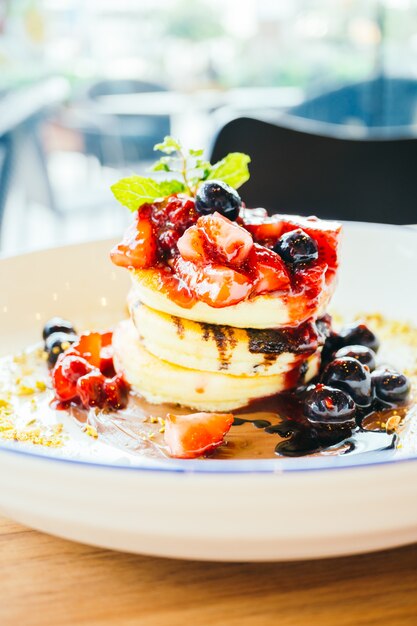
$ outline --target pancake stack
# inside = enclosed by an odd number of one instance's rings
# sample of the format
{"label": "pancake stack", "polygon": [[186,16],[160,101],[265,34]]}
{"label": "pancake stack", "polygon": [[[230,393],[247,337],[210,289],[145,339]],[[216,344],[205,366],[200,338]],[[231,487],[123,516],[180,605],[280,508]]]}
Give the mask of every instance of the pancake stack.
{"label": "pancake stack", "polygon": [[131,385],[133,390],[152,403],[173,403],[204,411],[230,411],[246,405],[253,400],[273,395],[296,387],[307,382],[318,373],[322,347],[328,333],[329,322],[324,310],[334,288],[324,283],[313,309],[307,307],[303,319],[291,320],[291,302],[286,294],[263,294],[223,308],[215,308],[201,301],[186,307],[179,306],[164,282],[158,269],[131,271],[132,285],[128,300],[130,319],[121,323],[114,332],[113,341],[116,367]]}

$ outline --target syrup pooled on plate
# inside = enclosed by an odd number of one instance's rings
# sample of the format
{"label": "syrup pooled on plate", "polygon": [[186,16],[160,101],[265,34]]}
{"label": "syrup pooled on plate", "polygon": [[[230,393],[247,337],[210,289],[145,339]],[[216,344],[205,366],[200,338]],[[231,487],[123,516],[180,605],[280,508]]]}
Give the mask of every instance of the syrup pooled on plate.
{"label": "syrup pooled on plate", "polygon": [[[103,410],[97,407],[86,408],[76,403],[62,403],[58,411],[52,400],[54,395],[47,361],[48,355],[37,347],[20,355],[3,358],[0,364],[0,438],[23,445],[34,445],[58,449],[72,456],[87,455],[100,456],[103,448],[106,455],[127,454],[131,458],[167,459],[169,451],[164,440],[165,419],[168,413],[187,416],[191,409],[165,404],[155,405],[134,394],[129,394],[127,406],[117,411]],[[360,411],[354,428],[330,427],[310,423],[302,409],[304,391],[287,393],[254,402],[249,406],[234,412],[234,422],[224,441],[207,459],[267,459],[283,457],[344,455],[389,450],[397,455],[409,451],[417,451],[416,425],[417,419],[414,396],[402,407]],[[417,384],[417,372],[415,350],[417,343],[417,330],[403,324],[385,321],[379,316],[372,316],[368,319],[377,329],[381,340],[379,363],[388,362],[390,355],[397,368],[400,364],[407,372],[412,384],[414,395]]]}

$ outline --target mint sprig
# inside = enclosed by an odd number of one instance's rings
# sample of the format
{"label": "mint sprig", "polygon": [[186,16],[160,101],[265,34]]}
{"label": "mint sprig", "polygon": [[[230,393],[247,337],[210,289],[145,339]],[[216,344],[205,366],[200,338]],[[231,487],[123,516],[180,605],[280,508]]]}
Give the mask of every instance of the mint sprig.
{"label": "mint sprig", "polygon": [[158,199],[163,198],[174,193],[181,193],[184,189],[183,185],[178,181],[164,181],[160,183],[151,178],[134,175],[130,177],[119,180],[116,184],[112,185],[111,189],[115,197],[122,205],[127,207],[130,211],[135,211],[144,204],[153,202]]}
{"label": "mint sprig", "polygon": [[243,153],[238,153],[230,153],[221,160],[212,166],[208,179],[212,179],[221,180],[236,189],[248,181],[250,176],[248,166],[251,160],[249,156]]}
{"label": "mint sprig", "polygon": [[251,157],[242,153],[231,153],[213,165],[208,161],[203,159],[203,149],[191,149],[185,151],[179,141],[168,135],[163,142],[155,145],[154,149],[164,154],[152,167],[153,171],[179,175],[180,180],[173,178],[162,181],[158,181],[150,177],[144,177],[136,175],[120,180],[111,187],[113,193],[117,200],[132,211],[136,210],[146,203],[150,203],[175,193],[188,193],[191,197],[195,195],[200,184],[207,180],[220,180],[237,189],[249,179],[248,165]]}

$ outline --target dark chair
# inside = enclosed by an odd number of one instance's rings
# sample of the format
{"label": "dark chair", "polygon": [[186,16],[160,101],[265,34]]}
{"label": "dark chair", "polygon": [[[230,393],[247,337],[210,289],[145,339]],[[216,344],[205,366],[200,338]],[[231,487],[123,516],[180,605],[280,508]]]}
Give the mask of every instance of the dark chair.
{"label": "dark chair", "polygon": [[237,118],[227,123],[220,131],[214,141],[211,157],[213,163],[229,152],[238,151],[248,153],[252,160],[250,167],[251,177],[242,189],[242,196],[249,207],[263,206],[271,212],[299,213],[304,215],[315,214],[319,217],[401,224],[417,223],[417,137],[407,138],[356,138],[339,134],[331,126],[306,121],[302,124],[291,118],[283,117],[280,124],[249,118]]}
{"label": "dark chair", "polygon": [[81,130],[84,138],[86,152],[97,157],[101,164],[113,167],[122,167],[153,159],[154,155],[153,146],[165,136],[170,134],[171,121],[168,115],[94,115],[94,103],[103,96],[148,93],[156,93],[166,92],[165,88],[160,85],[133,79],[115,79],[111,80],[101,80],[90,86],[80,100],[79,104],[87,103],[89,115],[85,114],[85,122]]}
{"label": "dark chair", "polygon": [[361,124],[368,128],[390,128],[395,135],[395,127],[411,125],[417,123],[417,80],[405,78],[396,78],[382,75],[370,80],[347,85],[306,100],[288,111],[290,114],[308,119],[335,124]]}
{"label": "dark chair", "polygon": [[13,160],[13,148],[10,134],[4,134],[0,139],[0,231],[1,229],[2,221],[4,213],[9,190],[10,186]]}

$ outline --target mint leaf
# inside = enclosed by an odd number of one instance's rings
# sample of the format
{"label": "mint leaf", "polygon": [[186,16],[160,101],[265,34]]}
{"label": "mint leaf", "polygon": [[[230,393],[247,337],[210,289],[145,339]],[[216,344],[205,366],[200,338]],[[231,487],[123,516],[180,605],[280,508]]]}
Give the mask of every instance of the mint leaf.
{"label": "mint leaf", "polygon": [[181,151],[181,146],[179,142],[171,136],[166,136],[163,142],[155,145],[154,148],[155,151],[160,151],[166,154],[171,154],[177,151]]}
{"label": "mint leaf", "polygon": [[185,185],[181,182],[177,180],[170,180],[166,181],[159,181],[160,192],[161,191],[160,197],[165,197],[174,194],[180,193],[185,191]]}
{"label": "mint leaf", "polygon": [[168,156],[164,156],[159,159],[152,167],[152,171],[163,171],[167,172],[171,171],[170,166],[172,158]]}
{"label": "mint leaf", "polygon": [[120,180],[111,187],[113,194],[118,201],[132,211],[136,210],[146,203],[151,203],[158,199],[162,199],[171,195],[184,192],[191,196],[195,195],[198,187],[203,181],[217,179],[229,184],[232,188],[237,188],[249,179],[248,165],[251,157],[242,153],[232,153],[213,165],[203,158],[204,151],[200,149],[190,149],[186,154],[180,143],[171,136],[166,136],[163,142],[155,145],[154,149],[165,153],[153,166],[153,171],[159,171],[171,173],[178,173],[183,180],[156,181],[152,179],[136,175]]}
{"label": "mint leaf", "polygon": [[160,183],[152,179],[135,175],[120,180],[110,187],[117,200],[132,211],[136,211],[141,206],[146,203],[150,203],[157,199],[183,190],[183,184],[178,181],[173,180]]}
{"label": "mint leaf", "polygon": [[207,180],[217,179],[227,183],[232,187],[236,189],[246,182],[250,176],[248,166],[251,160],[249,156],[243,153],[230,153],[225,157],[212,166]]}

